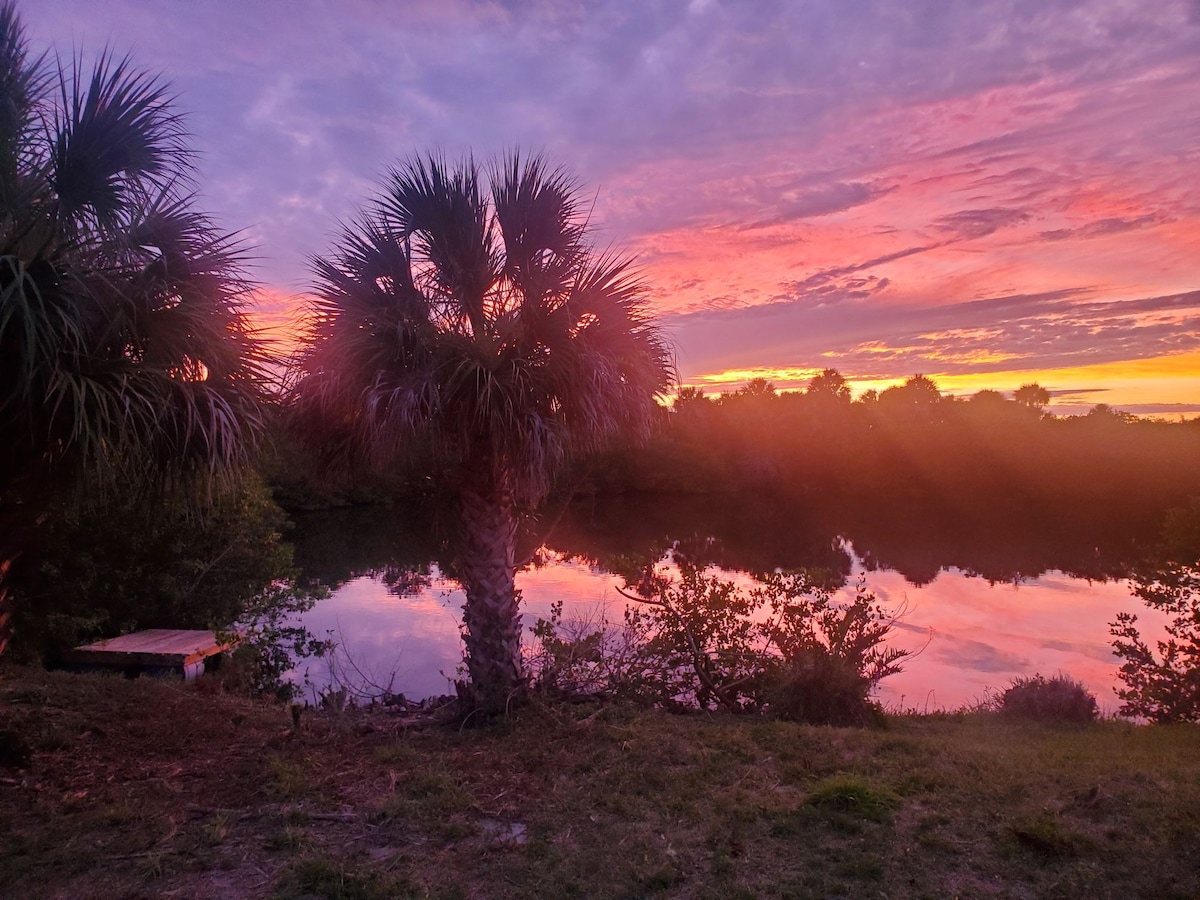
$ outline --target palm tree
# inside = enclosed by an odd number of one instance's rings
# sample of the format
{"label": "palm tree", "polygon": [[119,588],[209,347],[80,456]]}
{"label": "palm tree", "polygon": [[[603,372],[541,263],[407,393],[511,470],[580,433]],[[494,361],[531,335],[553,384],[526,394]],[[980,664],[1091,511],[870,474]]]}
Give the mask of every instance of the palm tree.
{"label": "palm tree", "polygon": [[1022,385],[1014,392],[1013,400],[1020,404],[1041,414],[1051,401],[1050,391],[1035,382]]}
{"label": "palm tree", "polygon": [[342,233],[332,256],[312,260],[317,280],[311,332],[298,359],[297,381],[291,395],[301,432],[330,458],[385,468],[408,464],[441,476],[457,497],[461,539],[455,571],[466,592],[465,635],[471,700],[481,712],[501,712],[522,685],[519,598],[514,586],[517,509],[544,498],[556,470],[572,455],[597,449],[618,434],[645,434],[674,375],[669,348],[644,311],[644,289],[625,255],[593,251],[578,185],[564,169],[550,167],[544,158],[512,152],[486,169],[470,158],[451,164],[439,155],[412,158],[390,171],[385,191]]}
{"label": "palm tree", "polygon": [[192,171],[186,133],[166,89],[159,81],[104,53],[88,74],[77,60],[65,65],[46,56],[32,57],[13,3],[0,7],[0,601],[3,597],[3,575],[35,525],[60,499],[175,485],[207,489],[236,476],[261,433],[265,360],[242,315],[247,289],[239,247],[194,208],[190,190]]}
{"label": "palm tree", "polygon": [[806,395],[832,403],[847,405],[851,400],[851,389],[845,378],[836,368],[826,368],[811,380],[806,390]]}

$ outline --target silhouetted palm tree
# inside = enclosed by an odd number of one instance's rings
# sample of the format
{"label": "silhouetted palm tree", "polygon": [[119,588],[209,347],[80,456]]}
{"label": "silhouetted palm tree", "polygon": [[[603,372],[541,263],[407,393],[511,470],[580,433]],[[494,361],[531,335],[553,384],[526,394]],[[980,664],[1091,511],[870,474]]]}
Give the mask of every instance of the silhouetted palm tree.
{"label": "silhouetted palm tree", "polygon": [[88,75],[77,60],[66,66],[46,56],[32,57],[13,4],[0,5],[0,578],[31,526],[65,491],[99,492],[103,483],[115,490],[198,481],[206,485],[234,475],[246,460],[261,430],[262,357],[241,314],[247,290],[236,245],[193,208],[189,185],[192,173],[186,133],[162,83],[104,54]]}
{"label": "silhouetted palm tree", "polygon": [[314,325],[299,360],[299,376],[292,396],[302,433],[330,456],[379,467],[418,463],[424,471],[441,474],[458,496],[462,540],[456,573],[464,588],[467,662],[476,705],[485,712],[501,711],[521,682],[519,599],[514,586],[514,542],[518,507],[542,499],[557,468],[573,453],[598,449],[617,433],[645,433],[672,376],[671,353],[643,309],[644,290],[624,256],[592,250],[577,184],[566,172],[513,152],[488,170],[467,159],[452,165],[438,155],[411,159],[390,172],[386,190],[342,236],[332,256],[313,260],[317,281]]}
{"label": "silhouetted palm tree", "polygon": [[851,389],[847,383],[845,378],[837,369],[826,368],[812,379],[806,389],[806,394],[814,398],[818,398],[830,403],[847,404],[851,403]]}
{"label": "silhouetted palm tree", "polygon": [[1013,398],[1017,403],[1041,413],[1051,401],[1051,394],[1047,389],[1036,383],[1029,383],[1020,386],[1014,393]]}

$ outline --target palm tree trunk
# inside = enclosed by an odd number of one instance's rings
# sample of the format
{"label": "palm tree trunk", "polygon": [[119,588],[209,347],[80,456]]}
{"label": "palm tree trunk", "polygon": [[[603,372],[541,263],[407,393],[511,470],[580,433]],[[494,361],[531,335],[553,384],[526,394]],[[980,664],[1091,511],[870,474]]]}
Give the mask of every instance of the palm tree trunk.
{"label": "palm tree trunk", "polygon": [[464,613],[467,666],[470,682],[467,694],[478,711],[488,715],[503,713],[517,698],[523,686],[520,646],[521,636],[519,597],[515,588],[515,552],[516,520],[512,495],[503,474],[470,478],[460,491],[462,547],[458,562],[458,574],[466,596]]}

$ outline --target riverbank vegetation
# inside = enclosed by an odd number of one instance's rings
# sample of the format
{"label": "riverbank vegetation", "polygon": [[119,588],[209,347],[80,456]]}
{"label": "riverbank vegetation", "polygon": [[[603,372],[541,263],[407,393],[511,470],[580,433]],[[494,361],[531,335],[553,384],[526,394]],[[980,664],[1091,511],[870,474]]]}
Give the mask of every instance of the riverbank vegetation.
{"label": "riverbank vegetation", "polygon": [[671,555],[676,574],[648,567],[635,586],[620,591],[633,604],[625,608],[623,622],[563,620],[561,601],[553,605],[550,619],[539,619],[532,628],[535,643],[526,666],[535,690],[556,699],[617,698],[672,711],[720,709],[728,713],[748,713],[814,724],[864,726],[876,721],[881,711],[871,698],[881,680],[899,671],[909,652],[886,646],[897,612],[885,610],[861,581],[853,601],[836,602],[828,585],[806,574],[769,574],[748,589],[709,573],[677,552]]}
{"label": "riverbank vegetation", "polygon": [[1101,404],[1082,416],[1050,415],[1036,384],[1012,397],[988,389],[963,399],[941,393],[933,379],[918,375],[897,386],[852,400],[840,374],[830,369],[803,391],[777,392],[769,382],[758,380],[735,392],[711,398],[692,388],[681,391],[649,446],[622,448],[594,461],[578,475],[576,490],[600,494],[652,492],[713,494],[764,491],[796,497],[831,494],[846,502],[938,502],[955,511],[984,506],[1019,513],[1089,503],[1108,514],[1141,517],[1180,504],[1180,499],[1200,492],[1200,420],[1168,422],[1131,416]]}
{"label": "riverbank vegetation", "polygon": [[881,729],[842,729],[705,714],[678,716],[621,705],[529,705],[501,726],[461,731],[387,709],[304,713],[297,728],[285,708],[226,694],[207,676],[196,684],[72,675],[8,668],[0,687],[5,718],[0,790],[0,893],[31,898],[60,896],[393,897],[628,897],[989,896],[1190,897],[1200,891],[1194,856],[1200,798],[1196,726],[1140,726],[1108,720],[1085,725],[1045,724],[975,711],[933,716],[889,715]]}
{"label": "riverbank vegetation", "polygon": [[[103,51],[89,68],[82,58],[63,60],[30,47],[14,3],[0,3],[0,199],[0,652],[18,619],[50,633],[61,614],[118,627],[125,612],[90,599],[82,612],[74,598],[14,577],[23,555],[67,540],[73,525],[90,519],[88,552],[68,565],[85,568],[130,534],[113,530],[121,520],[135,521],[139,536],[149,536],[146,510],[166,506],[164,520],[205,515],[225,493],[237,501],[240,481],[257,458],[265,426],[269,359],[244,315],[252,289],[246,279],[245,254],[236,237],[217,228],[196,206],[194,156],[179,112],[166,83]],[[127,587],[141,597],[149,590],[146,583]],[[115,573],[95,570],[100,583]]]}

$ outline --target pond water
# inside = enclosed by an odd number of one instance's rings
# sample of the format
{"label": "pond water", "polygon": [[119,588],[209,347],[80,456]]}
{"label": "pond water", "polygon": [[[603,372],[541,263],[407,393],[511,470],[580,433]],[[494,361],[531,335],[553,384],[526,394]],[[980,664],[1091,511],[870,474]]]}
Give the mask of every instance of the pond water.
{"label": "pond water", "polygon": [[[643,498],[573,506],[562,516],[547,516],[526,538],[538,562],[518,572],[525,626],[549,614],[551,603],[563,602],[563,617],[620,622],[626,599],[616,590],[626,582],[619,573],[665,557],[670,547],[680,547],[735,581],[751,582],[753,572],[817,566],[845,583],[838,593],[851,598],[859,575],[886,608],[902,612],[890,642],[914,653],[900,673],[882,682],[877,698],[890,708],[952,709],[981,700],[1022,675],[1067,673],[1089,686],[1105,711],[1115,710],[1116,661],[1111,652],[1108,625],[1120,611],[1134,611],[1148,628],[1161,628],[1162,618],[1143,609],[1121,576],[1148,536],[1128,524],[1032,521],[946,521],[928,510],[889,529],[885,517],[872,514],[870,528],[832,519],[819,508],[762,507],[734,514],[707,499]],[[303,616],[303,624],[317,636],[329,635],[339,646],[331,657],[307,661],[292,674],[310,699],[333,682],[364,693],[401,692],[411,699],[450,692],[463,655],[459,628],[464,597],[457,584],[442,574],[437,522],[426,511],[371,510],[323,516],[299,523],[297,559],[310,577],[332,587],[331,595]]]}

